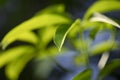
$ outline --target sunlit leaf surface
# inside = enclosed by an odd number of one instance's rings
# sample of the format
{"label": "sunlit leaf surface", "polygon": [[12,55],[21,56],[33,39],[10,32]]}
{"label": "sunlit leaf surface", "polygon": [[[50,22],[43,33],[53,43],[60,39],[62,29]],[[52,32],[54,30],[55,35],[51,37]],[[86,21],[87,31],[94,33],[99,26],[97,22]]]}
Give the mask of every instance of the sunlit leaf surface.
{"label": "sunlit leaf surface", "polygon": [[91,54],[92,55],[96,55],[110,50],[117,48],[117,43],[115,41],[109,40],[110,41],[105,41],[97,44],[93,46],[89,49]]}
{"label": "sunlit leaf surface", "polygon": [[120,25],[116,22],[106,16],[103,15],[99,13],[94,13],[94,15],[90,20],[90,21],[97,22],[102,22],[110,24],[119,28],[120,28]]}
{"label": "sunlit leaf surface", "polygon": [[[56,14],[52,15],[54,14],[46,14],[38,16],[37,16],[30,19],[17,26],[12,30],[8,33],[6,35],[3,39],[1,43],[2,46],[6,45],[5,46],[11,43],[10,41],[9,43],[9,39],[12,37],[13,38],[14,37],[13,41],[14,40],[17,40],[16,36],[19,36],[19,34],[24,33],[24,32],[33,30],[38,29],[45,26],[49,26],[57,24],[63,24],[68,23],[71,21],[69,19],[59,15],[54,15]],[[21,36],[23,40],[24,37],[25,36]],[[33,35],[32,33],[31,37]],[[26,42],[26,39],[25,40]]]}
{"label": "sunlit leaf surface", "polygon": [[24,46],[20,46],[13,48],[9,49],[0,54],[0,67],[2,67],[8,63],[21,56],[24,54],[26,54],[29,50],[33,50],[34,48],[30,46],[26,46],[22,45]]}
{"label": "sunlit leaf surface", "polygon": [[[26,52],[26,54],[24,54],[24,56],[20,57],[11,62],[6,66],[5,71],[6,71],[6,75],[10,80],[18,80],[20,73],[21,73],[21,71],[24,69],[25,66],[25,67],[29,60],[31,60],[34,57],[35,54],[30,54],[32,51],[29,50],[29,51]],[[30,53],[29,52],[30,52]]]}
{"label": "sunlit leaf surface", "polygon": [[84,19],[88,19],[93,13],[97,12],[101,12],[101,13],[113,11],[118,10],[120,10],[120,1],[111,1],[113,0],[109,1],[105,0],[103,1],[96,1],[87,11],[84,17]]}
{"label": "sunlit leaf surface", "polygon": [[92,70],[91,69],[87,69],[83,71],[76,75],[72,80],[91,80],[92,74]]}

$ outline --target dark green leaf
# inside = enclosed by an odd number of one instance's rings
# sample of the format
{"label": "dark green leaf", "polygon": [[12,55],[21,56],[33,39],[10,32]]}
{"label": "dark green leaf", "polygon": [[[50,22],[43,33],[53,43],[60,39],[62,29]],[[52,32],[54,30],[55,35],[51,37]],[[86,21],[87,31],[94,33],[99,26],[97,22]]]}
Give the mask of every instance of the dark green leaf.
{"label": "dark green leaf", "polygon": [[75,76],[72,80],[91,80],[92,74],[92,70],[91,69],[87,69],[85,70],[82,72],[81,72]]}
{"label": "dark green leaf", "polygon": [[76,26],[76,23],[77,25],[80,21],[78,18],[71,26],[69,25],[61,25],[57,30],[55,34],[54,41],[54,42],[59,49],[60,52],[62,47],[62,46],[68,33],[70,32],[70,30]]}
{"label": "dark green leaf", "polygon": [[96,26],[98,27],[93,28],[90,33],[90,38],[94,40],[97,33],[100,29],[100,27]]}

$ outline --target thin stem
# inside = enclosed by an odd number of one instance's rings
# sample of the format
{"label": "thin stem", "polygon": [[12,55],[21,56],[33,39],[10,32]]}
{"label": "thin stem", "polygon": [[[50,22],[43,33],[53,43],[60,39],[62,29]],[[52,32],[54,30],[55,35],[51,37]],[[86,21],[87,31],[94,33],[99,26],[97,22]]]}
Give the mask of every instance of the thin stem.
{"label": "thin stem", "polygon": [[83,32],[84,31],[80,31],[80,41],[79,39],[80,45],[80,51],[83,56],[85,56],[86,64],[86,65],[89,69],[90,65],[89,60],[89,56],[87,48],[87,46],[84,41]]}

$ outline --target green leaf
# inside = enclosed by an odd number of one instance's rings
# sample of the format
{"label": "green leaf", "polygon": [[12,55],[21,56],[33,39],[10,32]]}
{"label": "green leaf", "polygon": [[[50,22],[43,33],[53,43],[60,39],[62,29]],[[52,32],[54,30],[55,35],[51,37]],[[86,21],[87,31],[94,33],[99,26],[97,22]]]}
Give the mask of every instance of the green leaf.
{"label": "green leaf", "polygon": [[25,31],[27,32],[23,32],[17,35],[15,35],[8,38],[10,39],[7,39],[7,38],[2,41],[2,44],[4,44],[2,48],[5,49],[8,45],[17,40],[22,41],[28,42],[33,44],[37,44],[38,43],[38,39],[36,35],[34,35],[36,34],[30,31]]}
{"label": "green leaf", "polygon": [[110,41],[105,41],[95,45],[90,48],[89,50],[92,56],[93,55],[94,55],[102,53],[113,49],[117,48],[117,43],[115,41],[109,40]]}
{"label": "green leaf", "polygon": [[119,28],[120,28],[120,25],[111,19],[106,16],[103,15],[99,13],[94,13],[94,15],[90,20],[90,21],[97,22],[102,22],[110,24]]}
{"label": "green leaf", "polygon": [[30,46],[17,46],[19,47],[15,47],[2,52],[0,55],[0,67],[2,67],[15,59],[23,55],[24,54],[26,54],[29,50],[33,50],[34,48]]}
{"label": "green leaf", "polygon": [[89,35],[92,40],[94,40],[97,33],[100,29],[100,27],[98,26],[96,27],[95,27],[91,30],[90,35]]}
{"label": "green leaf", "polygon": [[[35,54],[31,54],[32,51],[30,50],[28,51],[27,52],[27,53],[20,57],[11,62],[6,66],[5,71],[7,77],[11,80],[18,80],[20,74],[28,62],[29,61],[33,58]],[[29,54],[29,52],[30,52],[30,53]]]}
{"label": "green leaf", "polygon": [[46,49],[46,47],[44,50],[40,50],[38,53],[38,55],[36,59],[41,60],[46,59],[51,57],[58,56],[58,49],[54,46],[50,46],[50,47]]}
{"label": "green leaf", "polygon": [[61,49],[65,40],[65,39],[67,35],[70,31],[72,29],[76,26],[76,23],[77,25],[80,21],[78,18],[71,26],[69,25],[61,25],[56,31],[54,39],[54,42],[59,49],[60,52],[61,50]]}
{"label": "green leaf", "polygon": [[53,5],[46,8],[36,14],[37,15],[49,13],[61,13],[65,12],[65,6],[61,4],[57,5],[59,4],[55,5]]}
{"label": "green leaf", "polygon": [[116,59],[112,61],[105,66],[100,72],[97,80],[104,80],[102,79],[116,69],[120,67],[120,59]]}
{"label": "green leaf", "polygon": [[80,55],[76,55],[74,60],[76,65],[81,66],[85,66],[87,64],[87,60],[88,56],[87,58],[86,54],[81,53]]}
{"label": "green leaf", "polygon": [[113,11],[118,10],[120,10],[120,1],[110,1],[106,0],[104,1],[96,1],[87,11],[84,17],[84,19],[88,19],[93,13],[97,12],[101,12],[101,13]]}
{"label": "green leaf", "polygon": [[91,80],[92,74],[92,70],[91,69],[87,69],[85,70],[82,72],[81,72],[75,76],[72,80]]}
{"label": "green leaf", "polygon": [[39,31],[38,29],[39,41],[39,46],[41,47],[45,47],[50,43],[48,42],[52,41],[54,35],[57,27],[55,26],[48,26],[50,27],[45,27],[40,29]]}
{"label": "green leaf", "polygon": [[49,26],[57,24],[65,24],[70,22],[71,21],[67,18],[59,15],[54,15],[56,14],[52,15],[54,14],[42,14],[44,15],[37,16],[30,19],[17,26],[12,30],[8,33],[6,35],[3,39],[1,43],[2,46],[7,45],[9,45],[5,43],[9,43],[10,45],[9,40],[10,38],[18,35],[27,31],[29,32],[29,31],[33,30],[38,29],[45,26]]}

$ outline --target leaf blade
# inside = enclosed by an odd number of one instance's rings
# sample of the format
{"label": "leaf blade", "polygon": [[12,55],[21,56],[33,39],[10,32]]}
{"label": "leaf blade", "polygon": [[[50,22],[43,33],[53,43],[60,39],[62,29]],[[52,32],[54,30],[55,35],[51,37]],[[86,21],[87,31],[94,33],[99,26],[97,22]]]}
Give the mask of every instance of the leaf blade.
{"label": "leaf blade", "polygon": [[94,13],[94,15],[90,20],[90,21],[95,22],[102,22],[110,24],[119,28],[120,28],[120,25],[116,22],[106,16],[103,15],[99,13]]}
{"label": "leaf blade", "polygon": [[5,38],[7,39],[3,40],[1,44],[4,44],[2,48],[3,48],[3,50],[9,45],[15,41],[17,40],[22,41],[28,42],[33,44],[37,44],[38,40],[37,36],[35,35],[36,34],[30,31],[25,31],[27,32],[23,32],[20,34],[9,37],[9,39]]}
{"label": "leaf blade", "polygon": [[18,78],[23,69],[29,61],[33,58],[35,54],[30,54],[32,53],[30,51],[27,52],[30,52],[30,53],[28,53],[23,56],[16,59],[8,64],[5,69],[6,76],[11,80],[18,80]]}
{"label": "leaf blade", "polygon": [[33,50],[33,47],[29,46],[20,46],[16,47],[9,49],[5,51],[0,54],[0,69],[2,67],[11,61],[24,54],[28,51],[26,50]]}
{"label": "leaf blade", "polygon": [[[120,2],[120,1],[98,1],[94,3],[87,11],[84,17],[84,20],[88,19],[93,13],[97,12],[101,12],[101,13],[113,11],[118,10],[120,10],[120,4],[119,6]],[[104,6],[104,7],[103,8],[103,6]]]}
{"label": "leaf blade", "polygon": [[65,23],[69,23],[71,21],[69,19],[59,15],[47,14],[45,14],[40,16],[34,17],[28,20],[17,26],[12,30],[6,34],[6,35],[1,42],[1,45],[4,46],[9,39],[11,37],[15,35],[19,35],[21,33],[28,31],[30,31],[41,28],[41,27],[48,26],[52,25]]}
{"label": "leaf blade", "polygon": [[72,80],[91,80],[92,74],[92,70],[91,69],[87,69],[78,74],[74,77],[73,78]]}
{"label": "leaf blade", "polygon": [[70,26],[71,25],[60,26],[57,30],[55,34],[54,41],[54,42],[58,48],[59,50],[60,52],[61,50],[61,49],[65,40],[65,39],[67,35],[70,31],[72,28],[76,26],[76,24],[77,24],[81,21],[78,19]]}

